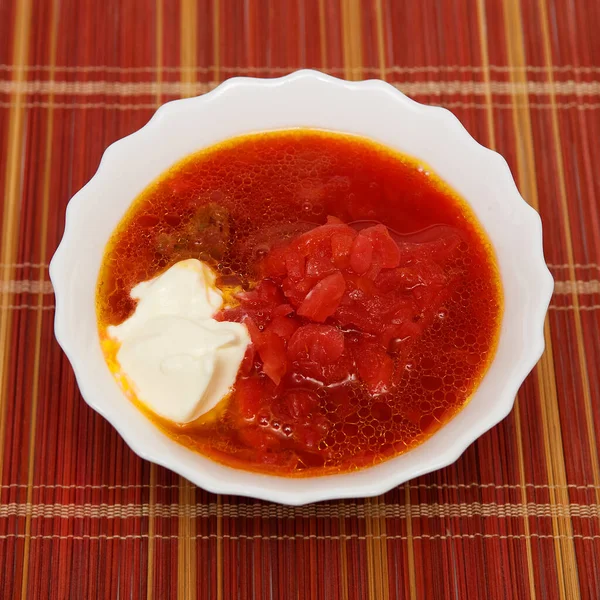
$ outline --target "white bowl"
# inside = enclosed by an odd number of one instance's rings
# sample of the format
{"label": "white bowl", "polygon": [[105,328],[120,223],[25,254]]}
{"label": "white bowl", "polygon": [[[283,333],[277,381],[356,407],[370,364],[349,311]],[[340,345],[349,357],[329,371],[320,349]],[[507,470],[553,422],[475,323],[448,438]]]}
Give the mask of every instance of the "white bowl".
{"label": "white bowl", "polygon": [[[382,81],[348,82],[306,69],[278,79],[232,78],[204,96],[170,102],[161,107],[145,127],[108,147],[94,176],[71,200],[67,208],[65,234],[50,264],[50,275],[56,295],[55,334],[73,367],[84,400],[109,421],[138,455],[172,470],[205,489],[217,493],[236,494],[295,505],[327,499],[378,495],[408,480],[453,463],[472,442],[504,418],[511,410],[518,389],[544,350],[543,323],[554,285],[543,257],[541,222],[537,213],[520,196],[504,158],[475,142],[454,115],[443,108],[420,105]],[[381,464],[354,473],[297,479],[257,474],[223,466],[174,442],[146,419],[122,393],[106,365],[99,342],[94,301],[97,278],[107,240],[133,200],[153,180],[184,156],[230,137],[246,133],[302,126],[359,134],[423,160],[469,202],[494,245],[501,274],[505,304],[498,349],[492,365],[468,405],[458,415],[421,446]]]}

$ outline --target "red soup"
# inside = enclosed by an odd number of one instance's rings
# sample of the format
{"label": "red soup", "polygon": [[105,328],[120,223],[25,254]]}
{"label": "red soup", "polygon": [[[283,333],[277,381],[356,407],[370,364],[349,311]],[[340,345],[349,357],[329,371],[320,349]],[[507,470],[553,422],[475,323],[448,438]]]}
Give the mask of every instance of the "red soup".
{"label": "red soup", "polygon": [[[205,150],[181,161],[141,194],[116,230],[107,248],[97,290],[99,328],[104,341],[108,325],[121,323],[136,307],[128,292],[139,282],[152,278],[180,260],[194,257],[209,263],[217,273],[226,304],[215,318],[245,323],[252,340],[230,394],[205,418],[182,426],[152,415],[138,402],[155,424],[178,442],[220,462],[244,469],[298,477],[356,470],[402,453],[427,439],[466,404],[488,368],[495,352],[502,310],[502,293],[494,256],[488,240],[468,206],[423,164],[360,137],[308,130],[292,130],[244,136]],[[113,347],[104,345],[108,363],[119,377]]]}

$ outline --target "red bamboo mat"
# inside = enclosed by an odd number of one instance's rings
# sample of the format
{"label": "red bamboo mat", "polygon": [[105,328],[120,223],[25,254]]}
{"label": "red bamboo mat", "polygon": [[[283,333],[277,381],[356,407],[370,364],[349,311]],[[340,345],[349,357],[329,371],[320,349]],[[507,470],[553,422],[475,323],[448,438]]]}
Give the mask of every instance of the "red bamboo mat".
{"label": "red bamboo mat", "polygon": [[[91,0],[0,0],[0,598],[42,598],[361,599],[531,598],[600,599],[600,472],[597,437],[600,433],[600,183],[597,177],[600,130],[600,2],[549,0]],[[204,92],[233,75],[278,76],[300,67],[313,67],[346,78],[384,77],[417,100],[451,107],[476,139],[506,155],[524,197],[540,211],[545,227],[545,253],[557,283],[546,330],[547,352],[519,393],[515,409],[505,421],[472,445],[455,465],[409,483],[375,499],[332,502],[292,508],[242,498],[212,495],[135,456],[107,423],[81,400],[69,365],[53,338],[53,297],[46,266],[62,234],[66,201],[93,175],[105,146],[144,125],[160,102]]]}

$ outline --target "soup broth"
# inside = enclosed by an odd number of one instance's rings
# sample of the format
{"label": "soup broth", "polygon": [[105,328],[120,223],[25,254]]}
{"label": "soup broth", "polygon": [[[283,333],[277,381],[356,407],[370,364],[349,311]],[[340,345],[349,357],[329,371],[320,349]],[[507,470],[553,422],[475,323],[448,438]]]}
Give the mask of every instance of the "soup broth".
{"label": "soup broth", "polygon": [[[369,466],[406,451],[424,441],[460,410],[470,398],[494,357],[502,311],[502,292],[492,247],[469,207],[425,165],[364,138],[313,130],[290,130],[249,135],[227,141],[184,159],[149,186],[133,204],[108,243],[97,289],[97,310],[100,334],[108,363],[127,393],[159,428],[183,445],[233,467],[288,476],[317,475],[350,471]],[[183,426],[150,414],[120,376],[115,343],[107,336],[107,326],[122,323],[136,308],[129,291],[138,283],[156,276],[177,262],[191,257],[207,262],[215,271],[226,305],[215,318],[243,322],[253,339],[231,392],[208,416]]]}

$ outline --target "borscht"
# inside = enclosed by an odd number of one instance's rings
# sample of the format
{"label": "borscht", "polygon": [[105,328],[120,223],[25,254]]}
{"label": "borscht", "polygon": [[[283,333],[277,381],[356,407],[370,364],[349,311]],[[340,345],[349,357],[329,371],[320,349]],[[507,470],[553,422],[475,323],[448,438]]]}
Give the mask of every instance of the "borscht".
{"label": "borscht", "polygon": [[291,477],[333,474],[367,467],[404,452],[425,441],[466,405],[494,357],[502,315],[502,289],[492,246],[469,206],[423,163],[362,137],[310,129],[296,129],[252,134],[234,138],[183,159],[143,191],[121,221],[107,245],[97,287],[97,312],[101,342],[107,363],[127,396],[163,431],[178,442],[214,460],[237,468]]}

